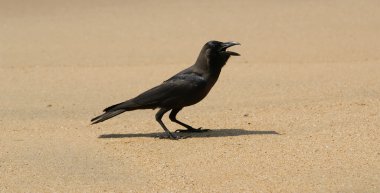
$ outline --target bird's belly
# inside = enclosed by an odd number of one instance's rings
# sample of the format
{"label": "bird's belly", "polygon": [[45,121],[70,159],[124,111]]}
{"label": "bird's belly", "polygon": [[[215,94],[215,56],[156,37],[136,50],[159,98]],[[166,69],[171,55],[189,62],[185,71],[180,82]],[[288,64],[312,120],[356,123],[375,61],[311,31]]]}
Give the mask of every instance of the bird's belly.
{"label": "bird's belly", "polygon": [[204,98],[205,98],[206,94],[202,95],[197,94],[197,95],[192,96],[191,98],[191,96],[187,99],[189,100],[185,100],[186,102],[184,103],[186,107],[187,106],[193,105],[199,102]]}

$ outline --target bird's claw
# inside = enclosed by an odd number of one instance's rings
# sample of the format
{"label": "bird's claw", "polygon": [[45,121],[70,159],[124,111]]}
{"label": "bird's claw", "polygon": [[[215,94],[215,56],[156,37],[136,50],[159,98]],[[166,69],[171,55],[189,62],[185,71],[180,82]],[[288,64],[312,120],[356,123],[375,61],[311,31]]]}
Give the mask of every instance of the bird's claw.
{"label": "bird's claw", "polygon": [[183,132],[192,133],[199,132],[197,133],[210,131],[210,129],[202,129],[202,127],[201,127],[197,129],[194,128],[190,128],[182,130],[183,129],[178,129],[174,132]]}

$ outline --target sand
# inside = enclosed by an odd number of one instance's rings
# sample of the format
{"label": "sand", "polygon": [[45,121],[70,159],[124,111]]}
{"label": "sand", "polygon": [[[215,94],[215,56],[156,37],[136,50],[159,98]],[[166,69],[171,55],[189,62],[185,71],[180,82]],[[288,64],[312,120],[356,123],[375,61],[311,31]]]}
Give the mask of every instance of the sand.
{"label": "sand", "polygon": [[[290,1],[161,1],[44,1],[0,0],[0,192],[380,192],[380,37],[380,2],[376,0]],[[191,125],[213,130],[207,133],[193,134],[191,138],[174,141],[155,138],[162,130],[154,118],[155,111],[150,110],[129,112],[101,124],[90,126],[88,121],[109,105],[126,100],[159,83],[193,63],[202,45],[211,39],[240,42],[242,46],[232,48],[243,56],[231,58],[223,70],[220,79],[205,100],[180,112],[178,118]],[[165,116],[164,121],[172,131],[180,128]]]}

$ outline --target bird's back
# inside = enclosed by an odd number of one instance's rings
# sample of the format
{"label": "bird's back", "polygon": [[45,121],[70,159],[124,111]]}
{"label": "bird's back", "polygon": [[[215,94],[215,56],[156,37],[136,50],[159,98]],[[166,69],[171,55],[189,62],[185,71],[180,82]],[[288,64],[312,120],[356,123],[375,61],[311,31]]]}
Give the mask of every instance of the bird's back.
{"label": "bird's back", "polygon": [[198,74],[194,73],[190,71],[186,71],[186,72],[178,74],[165,81],[161,84],[155,87],[144,92],[131,100],[135,103],[143,106],[147,106],[157,108],[157,107],[178,108],[191,105],[196,103],[203,99],[205,95],[205,91],[203,90],[207,87],[207,82],[205,78]]}

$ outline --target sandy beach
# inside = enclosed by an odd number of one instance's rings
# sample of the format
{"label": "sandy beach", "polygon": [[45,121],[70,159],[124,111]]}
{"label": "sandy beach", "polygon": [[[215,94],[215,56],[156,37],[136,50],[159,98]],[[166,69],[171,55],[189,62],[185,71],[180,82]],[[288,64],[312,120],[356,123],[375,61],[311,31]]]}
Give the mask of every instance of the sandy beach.
{"label": "sandy beach", "polygon": [[[0,192],[322,192],[380,192],[380,1],[370,0],[357,1],[351,0],[316,1],[301,0],[281,1],[162,1],[88,1],[0,0]],[[128,99],[160,83],[179,71],[193,64],[202,46],[209,40],[238,41],[243,45],[231,48],[242,56],[231,58],[224,68],[218,81],[207,97],[197,105],[182,109],[177,118],[195,127],[211,129],[208,133],[186,134],[189,138],[178,140],[165,140],[154,137],[164,131],[154,119],[156,111],[146,110],[128,112],[100,124],[90,126],[90,120],[108,106]],[[171,131],[181,128],[170,121],[166,114],[163,120]]]}

